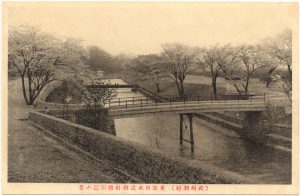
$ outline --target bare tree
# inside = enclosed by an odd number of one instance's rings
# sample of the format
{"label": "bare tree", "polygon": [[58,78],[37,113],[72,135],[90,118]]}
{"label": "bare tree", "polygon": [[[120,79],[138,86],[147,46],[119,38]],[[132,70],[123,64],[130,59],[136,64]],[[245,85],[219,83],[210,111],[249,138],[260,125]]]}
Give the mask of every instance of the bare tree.
{"label": "bare tree", "polygon": [[238,56],[241,61],[242,65],[246,71],[245,74],[244,79],[243,77],[244,83],[242,83],[242,87],[243,85],[245,95],[248,95],[249,93],[249,86],[250,80],[254,72],[258,70],[259,69],[266,67],[268,62],[266,61],[264,61],[264,59],[260,50],[259,46],[256,46],[248,45],[245,44],[238,47],[239,53],[239,55]]}
{"label": "bare tree", "polygon": [[[26,104],[31,105],[44,87],[46,85],[53,80],[53,75],[52,70],[53,66],[57,63],[57,59],[51,55],[50,57],[48,54],[51,53],[51,45],[55,39],[52,35],[41,33],[37,27],[22,26],[18,28],[10,27],[9,32],[8,47],[9,65],[16,68],[21,78],[22,84],[23,94]],[[25,84],[27,78],[29,84]]]}
{"label": "bare tree", "polygon": [[175,81],[180,97],[184,97],[185,92],[184,91],[184,81],[187,75],[193,72],[196,68],[194,60],[195,56],[195,53],[193,49],[185,45],[180,44],[176,43],[168,43],[162,45],[163,50],[163,54],[167,59],[168,63],[168,67],[167,72],[168,76]]}
{"label": "bare tree", "polygon": [[[249,88],[250,80],[254,73],[258,70],[269,66],[270,63],[267,58],[266,59],[261,51],[262,50],[260,46],[255,46],[244,44],[242,44],[235,49],[236,51],[237,57],[235,63],[229,64],[223,70],[226,75],[226,78],[234,81],[234,85],[238,93],[240,94],[244,93],[245,95],[249,95]],[[238,87],[238,83],[240,83],[243,89],[243,91]]]}
{"label": "bare tree", "polygon": [[229,45],[227,45],[220,47],[216,45],[209,48],[198,48],[197,51],[197,64],[205,71],[209,72],[211,77],[211,81],[213,92],[213,97],[216,98],[217,96],[217,79],[220,75],[222,72],[222,70],[226,70],[235,63],[237,56],[237,54],[233,47]]}
{"label": "bare tree", "polygon": [[274,58],[278,61],[278,66],[282,65],[286,66],[286,67],[288,74],[286,74],[282,76],[278,80],[278,76],[276,81],[280,81],[283,87],[285,93],[289,99],[291,104],[292,102],[292,32],[289,28],[283,32],[277,35],[273,38],[266,40],[265,45],[265,47],[269,55]]}
{"label": "bare tree", "polygon": [[75,49],[78,49],[78,43],[74,44],[69,41],[63,41],[52,35],[41,31],[39,27],[35,26],[22,26],[18,27],[9,27],[8,51],[9,61],[8,60],[9,67],[15,67],[21,78],[23,94],[26,104],[32,105],[44,87],[49,83],[56,79],[56,74],[59,74],[63,72],[63,67],[77,65],[73,62],[77,62],[80,60],[74,60],[80,58],[79,52]]}
{"label": "bare tree", "polygon": [[133,61],[134,66],[133,69],[138,72],[142,74],[142,77],[146,77],[150,79],[152,81],[156,88],[156,92],[158,93],[161,91],[160,86],[161,82],[168,77],[165,71],[166,66],[164,62],[163,61],[162,57],[156,54],[151,54],[149,55],[140,55],[136,57]]}
{"label": "bare tree", "polygon": [[270,85],[272,81],[272,76],[277,67],[278,66],[271,66],[268,70],[265,77],[266,82],[266,86],[267,88],[271,86]]}
{"label": "bare tree", "polygon": [[212,84],[214,98],[218,97],[217,96],[217,79],[221,70],[220,66],[218,64],[218,60],[217,62],[218,54],[217,56],[218,50],[218,45],[208,48],[199,48],[198,51],[197,59],[197,63],[204,71],[208,71],[210,74],[212,81],[211,80]]}
{"label": "bare tree", "polygon": [[288,29],[283,32],[278,34],[274,37],[265,41],[265,47],[267,51],[272,57],[276,58],[279,62],[287,67],[288,73],[289,73],[290,81],[292,80],[292,31],[289,29]]}

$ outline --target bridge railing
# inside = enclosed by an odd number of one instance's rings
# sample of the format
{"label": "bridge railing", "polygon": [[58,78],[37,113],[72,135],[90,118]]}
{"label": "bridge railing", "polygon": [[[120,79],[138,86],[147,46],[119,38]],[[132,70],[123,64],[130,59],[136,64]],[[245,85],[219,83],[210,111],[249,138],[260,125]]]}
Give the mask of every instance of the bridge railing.
{"label": "bridge railing", "polygon": [[241,95],[243,96],[237,95],[222,95],[215,97],[206,98],[202,96],[198,95],[192,95],[181,97],[172,96],[166,95],[168,96],[162,96],[162,97],[164,101],[155,100],[145,97],[136,97],[120,98],[113,100],[108,103],[108,107],[113,109],[114,108],[129,108],[138,107],[157,106],[166,105],[187,104],[199,104],[205,102],[218,103],[222,102],[227,103],[238,102],[243,102],[247,101],[248,102],[261,101],[265,102],[266,98],[265,94],[261,94],[263,95],[255,95],[247,96]]}
{"label": "bridge railing", "polygon": [[217,100],[248,100],[252,98],[254,96],[252,95],[240,95],[232,94],[213,96],[212,94],[209,96],[205,96],[197,94],[187,94],[181,97],[179,96],[169,95],[164,95],[160,97],[163,99],[169,101],[183,101],[187,100],[198,101]]}
{"label": "bridge railing", "polygon": [[140,102],[145,105],[146,104],[153,102],[153,100],[149,98],[142,96],[136,96],[138,97],[133,97],[119,98],[115,98],[108,103],[110,108],[111,107],[118,106],[118,107],[122,106],[135,105],[139,105]]}
{"label": "bridge railing", "polygon": [[134,88],[135,86],[136,85],[123,84],[119,84],[115,83],[117,84],[105,84],[101,85],[97,84],[98,85],[90,84],[86,85],[87,88],[97,88],[95,89],[102,88]]}

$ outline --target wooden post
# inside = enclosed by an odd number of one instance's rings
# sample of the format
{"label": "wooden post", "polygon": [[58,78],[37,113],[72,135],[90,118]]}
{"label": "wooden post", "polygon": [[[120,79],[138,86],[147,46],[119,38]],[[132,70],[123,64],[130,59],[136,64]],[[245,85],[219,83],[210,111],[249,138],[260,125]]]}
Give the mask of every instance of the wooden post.
{"label": "wooden post", "polygon": [[190,130],[190,138],[191,148],[191,152],[194,153],[194,145],[193,130],[193,123],[192,118],[193,120],[193,115],[191,114],[189,114],[189,118]]}
{"label": "wooden post", "polygon": [[180,145],[184,144],[183,143],[183,114],[180,114],[180,139],[179,137],[180,141]]}

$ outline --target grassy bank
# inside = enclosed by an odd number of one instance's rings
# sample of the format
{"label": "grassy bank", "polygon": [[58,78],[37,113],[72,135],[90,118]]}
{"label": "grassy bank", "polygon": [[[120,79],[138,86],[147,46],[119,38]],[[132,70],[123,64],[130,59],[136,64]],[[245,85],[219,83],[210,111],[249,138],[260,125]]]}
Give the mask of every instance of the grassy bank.
{"label": "grassy bank", "polygon": [[85,155],[79,152],[73,151],[58,140],[46,133],[34,127],[26,120],[29,112],[34,110],[33,106],[26,105],[22,94],[21,82],[20,79],[8,80],[8,130],[3,130],[8,139],[8,150],[7,154],[8,158],[8,169],[7,174],[8,182],[25,183],[23,182],[34,183],[117,183],[126,183],[131,182],[131,179],[127,176],[115,171],[108,163],[103,164],[104,161],[100,162]]}
{"label": "grassy bank", "polygon": [[[144,76],[145,75],[140,75],[136,73],[127,71],[129,72],[125,72],[117,74],[112,74],[107,76],[107,77],[114,78],[120,78],[124,80],[126,82],[130,84],[137,84],[153,92],[156,92],[156,87],[153,81],[149,78]],[[210,97],[212,92],[212,88],[210,84],[211,83],[204,82],[206,83],[184,83],[184,86],[185,94],[197,94],[201,95],[205,97]],[[157,94],[162,95],[179,95],[175,81],[169,78],[166,78],[160,83],[160,87],[161,91]],[[220,85],[217,89],[218,93],[221,94],[225,94],[226,90],[227,89],[223,86],[225,85]]]}

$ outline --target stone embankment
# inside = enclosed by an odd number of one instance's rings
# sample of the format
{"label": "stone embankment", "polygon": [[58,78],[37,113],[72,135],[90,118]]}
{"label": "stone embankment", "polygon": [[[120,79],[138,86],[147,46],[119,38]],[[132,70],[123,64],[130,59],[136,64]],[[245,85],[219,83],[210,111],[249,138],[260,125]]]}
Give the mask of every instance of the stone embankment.
{"label": "stone embankment", "polygon": [[[284,124],[279,124],[271,123],[264,119],[261,120],[262,128],[261,132],[264,134],[263,139],[263,143],[273,147],[282,149],[286,151],[290,151],[291,147],[291,134],[292,130],[291,126]],[[245,132],[244,121],[245,115],[237,115],[237,113],[231,113],[233,112],[225,113],[214,112],[212,113],[200,113],[195,115],[202,120],[212,123],[218,127],[214,129],[219,130],[223,128],[229,130],[233,130],[241,136],[245,136]],[[212,129],[214,127],[208,124]]]}

